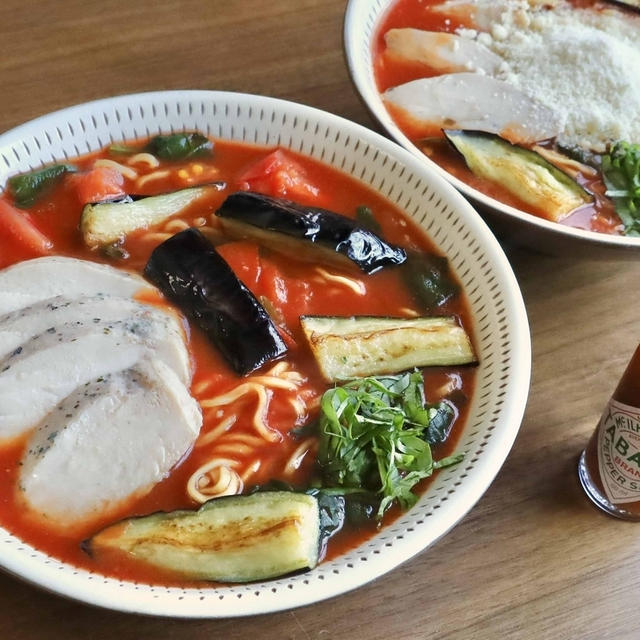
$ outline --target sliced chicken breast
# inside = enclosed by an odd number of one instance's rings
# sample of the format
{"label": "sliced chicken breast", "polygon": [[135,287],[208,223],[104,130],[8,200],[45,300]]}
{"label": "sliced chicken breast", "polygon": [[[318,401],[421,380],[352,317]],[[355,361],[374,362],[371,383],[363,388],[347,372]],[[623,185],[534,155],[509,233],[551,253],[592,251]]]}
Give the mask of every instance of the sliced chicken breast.
{"label": "sliced chicken breast", "polygon": [[98,294],[131,297],[139,290],[151,287],[148,283],[138,276],[127,273],[109,266],[87,261],[57,256],[38,258],[21,262],[0,271],[0,316],[7,313],[58,295],[64,295],[70,298],[85,296],[93,296]]}
{"label": "sliced chicken breast", "polygon": [[58,296],[33,304],[0,317],[0,360],[29,340],[53,327],[68,326],[90,326],[94,323],[107,323],[123,321],[129,318],[135,318],[166,321],[168,315],[172,330],[179,331],[179,327],[173,315],[157,308],[142,304],[132,299],[100,294],[92,297],[70,298],[66,296]]}
{"label": "sliced chicken breast", "polygon": [[473,1],[465,0],[448,0],[440,4],[432,6],[430,10],[436,12],[445,14],[450,17],[454,17],[463,22],[470,20],[476,29],[488,31],[494,24],[498,22],[502,13],[510,8],[513,8],[513,3],[506,2],[503,0],[477,0]]}
{"label": "sliced chicken breast", "polygon": [[390,89],[382,95],[385,102],[404,112],[408,118],[419,126],[435,129],[439,128],[477,130],[497,134],[514,143],[531,143],[554,137],[562,131],[563,125],[560,118],[552,110],[508,83],[487,76],[474,73],[455,73],[415,80]]}
{"label": "sliced chicken breast", "polygon": [[446,32],[435,32],[411,28],[397,28],[388,30],[385,34],[385,40],[386,44],[385,55],[399,60],[422,63],[442,73],[481,71],[492,76],[499,71],[501,67],[506,65],[502,58],[477,41]]}
{"label": "sliced chicken breast", "polygon": [[144,359],[133,368],[99,377],[82,386],[52,410],[34,432],[27,445],[17,489],[28,506],[58,526],[67,527],[109,513],[130,497],[142,494],[166,476],[170,470],[188,451],[198,435],[202,420],[199,407],[174,372],[161,361]]}
{"label": "sliced chicken breast", "polygon": [[34,427],[53,407],[79,387],[96,378],[129,368],[152,354],[173,369],[181,383],[188,383],[190,378],[190,364],[182,333],[176,320],[170,316],[162,314],[163,317],[131,316],[125,320],[116,322],[77,322],[50,327],[43,333],[27,341],[0,361],[0,441],[15,437]]}

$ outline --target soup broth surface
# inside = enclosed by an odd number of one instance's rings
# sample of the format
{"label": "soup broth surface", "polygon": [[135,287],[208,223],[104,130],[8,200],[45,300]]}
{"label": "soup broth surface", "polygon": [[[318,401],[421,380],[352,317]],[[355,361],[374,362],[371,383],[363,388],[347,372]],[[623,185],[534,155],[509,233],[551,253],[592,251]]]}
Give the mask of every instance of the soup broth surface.
{"label": "soup broth surface", "polygon": [[[213,214],[229,194],[241,189],[253,189],[354,217],[359,206],[371,209],[385,239],[408,249],[435,252],[427,237],[409,218],[378,194],[352,178],[314,160],[286,150],[286,157],[294,161],[299,181],[285,185],[253,179],[254,169],[272,157],[274,149],[218,140],[211,155],[180,162],[139,160],[103,151],[70,160],[79,170],[62,178],[30,208],[20,210],[20,214],[52,243],[51,253],[104,263],[140,274],[154,248],[182,228],[197,227],[210,239],[241,280],[268,309],[284,331],[289,353],[245,378],[236,375],[200,330],[183,319],[193,366],[192,395],[201,403],[220,398],[254,376],[268,375],[275,365],[298,375],[295,390],[270,388],[264,422],[275,435],[272,442],[259,439],[254,426],[259,399],[249,392],[234,401],[203,409],[204,424],[195,445],[166,478],[144,495],[131,499],[113,515],[62,531],[22,507],[16,488],[26,437],[0,447],[0,524],[28,544],[69,564],[107,576],[153,584],[183,584],[181,579],[117,554],[88,555],[81,543],[107,525],[122,518],[178,509],[198,508],[187,490],[188,479],[203,465],[214,458],[229,458],[245,489],[277,479],[304,488],[316,472],[317,437],[296,435],[296,430],[316,418],[321,395],[330,387],[322,378],[300,328],[299,315],[362,315],[407,317],[425,314],[396,268],[385,268],[370,276],[358,271],[346,271],[287,255],[250,241],[224,236]],[[125,166],[122,190],[139,195],[161,194],[196,184],[223,182],[225,187],[157,226],[129,234],[113,256],[87,248],[78,226],[84,205],[78,179],[105,161],[116,162],[115,170]],[[452,454],[466,418],[468,401],[473,392],[474,369],[464,367],[429,368],[424,371],[427,400],[434,403],[455,389],[458,414],[448,441],[433,448],[435,460]],[[399,515],[396,506],[387,512],[381,525],[374,523],[358,529],[345,529],[329,541],[327,557],[333,557],[357,545]],[[0,226],[0,269],[37,255]],[[438,315],[456,315],[469,332],[472,324],[463,294],[438,309]],[[416,8],[405,2],[388,20],[413,22]],[[140,294],[145,303],[171,307],[161,295]],[[1,197],[13,205],[8,189]],[[378,68],[379,77],[384,85],[385,69]],[[428,481],[422,482],[420,491],[427,490]]]}

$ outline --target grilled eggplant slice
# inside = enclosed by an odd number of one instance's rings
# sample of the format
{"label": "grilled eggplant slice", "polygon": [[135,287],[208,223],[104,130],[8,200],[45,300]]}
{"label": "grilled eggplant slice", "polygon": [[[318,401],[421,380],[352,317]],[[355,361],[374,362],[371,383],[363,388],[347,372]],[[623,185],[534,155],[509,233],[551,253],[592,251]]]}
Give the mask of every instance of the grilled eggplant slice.
{"label": "grilled eggplant slice", "polygon": [[593,196],[569,176],[534,151],[510,143],[496,135],[476,131],[454,130],[445,130],[444,134],[451,143],[463,156],[469,169],[476,175],[499,184],[548,219],[558,222],[580,206],[593,202]]}
{"label": "grilled eggplant slice", "polygon": [[318,503],[315,497],[300,493],[279,491],[218,498],[209,501],[196,511],[183,510],[128,519],[107,527],[85,543],[85,549],[94,555],[104,550],[119,550],[154,566],[175,572],[185,578],[229,582],[246,582],[272,578],[317,565],[320,545],[320,520]]}
{"label": "grilled eggplant slice", "polygon": [[85,242],[91,248],[104,247],[120,241],[130,232],[157,224],[178,213],[213,190],[218,191],[225,186],[223,182],[195,187],[192,187],[169,193],[153,196],[135,198],[128,196],[119,200],[88,204],[83,209],[80,225]]}
{"label": "grilled eggplant slice", "polygon": [[365,316],[337,317],[321,316],[301,316],[301,323],[303,331],[324,378],[331,383],[351,378],[395,373],[419,367],[469,364],[477,361],[469,336],[453,317],[400,318]]}
{"label": "grilled eggplant slice", "polygon": [[172,236],[153,251],[145,268],[145,276],[153,283],[206,333],[236,372],[243,375],[252,371],[286,352],[287,348],[267,312],[214,248],[198,230],[191,228]]}
{"label": "grilled eggplant slice", "polygon": [[[313,260],[325,259],[343,266],[355,264],[363,271],[370,274],[386,266],[402,264],[406,259],[405,250],[389,244],[374,233],[357,224],[355,220],[321,208],[306,207],[290,201],[251,192],[237,192],[227,197],[216,214],[221,220],[224,227],[230,234],[242,237],[249,237],[272,248],[304,257],[305,251],[312,247],[317,250],[308,256]],[[296,241],[304,241],[303,247]]]}

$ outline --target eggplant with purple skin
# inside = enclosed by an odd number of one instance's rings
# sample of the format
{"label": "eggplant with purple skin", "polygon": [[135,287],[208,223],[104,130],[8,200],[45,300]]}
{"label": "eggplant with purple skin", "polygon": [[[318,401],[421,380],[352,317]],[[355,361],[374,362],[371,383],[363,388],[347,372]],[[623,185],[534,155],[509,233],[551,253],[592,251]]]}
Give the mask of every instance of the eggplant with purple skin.
{"label": "eggplant with purple skin", "polygon": [[354,264],[367,274],[371,274],[386,266],[402,264],[406,259],[406,252],[401,248],[390,244],[371,231],[359,225],[355,220],[324,209],[305,206],[286,200],[251,192],[237,192],[227,197],[216,214],[220,219],[225,230],[231,235],[250,238],[273,249],[291,253],[303,259],[310,248],[314,250],[307,256],[313,260],[324,259],[344,267]]}
{"label": "eggplant with purple skin", "polygon": [[235,371],[242,376],[249,373],[271,360],[284,354],[287,349],[275,326],[264,308],[247,288],[237,277],[223,258],[198,230],[190,228],[173,236],[161,244],[153,251],[143,273],[156,286],[206,333]]}

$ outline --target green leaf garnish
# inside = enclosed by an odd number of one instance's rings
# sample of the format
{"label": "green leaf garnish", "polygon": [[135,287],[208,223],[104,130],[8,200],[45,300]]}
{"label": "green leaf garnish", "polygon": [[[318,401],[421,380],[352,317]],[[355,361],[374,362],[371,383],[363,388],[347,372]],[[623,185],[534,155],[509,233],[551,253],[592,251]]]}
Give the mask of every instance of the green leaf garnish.
{"label": "green leaf garnish", "polygon": [[449,434],[455,415],[455,411],[452,405],[445,401],[442,401],[436,406],[429,409],[429,423],[427,428],[425,437],[430,444],[441,443],[445,441]]}
{"label": "green leaf garnish", "polygon": [[434,463],[429,442],[440,442],[447,436],[454,414],[452,407],[444,402],[431,406],[425,404],[423,376],[418,371],[392,376],[358,379],[327,391],[322,398],[319,422],[320,438],[319,462],[321,466],[325,486],[343,486],[376,491],[382,497],[376,517],[380,518],[395,500],[404,508],[409,508],[418,500],[412,489],[416,484],[433,473],[435,469],[459,462],[463,456],[451,456]]}
{"label": "green leaf garnish", "polygon": [[372,209],[364,205],[362,205],[357,207],[356,212],[356,220],[362,227],[376,234],[381,235],[381,229],[380,225],[376,219]]}
{"label": "green leaf garnish", "polygon": [[172,134],[155,136],[144,146],[113,143],[108,148],[109,153],[116,154],[133,154],[141,152],[147,152],[165,160],[182,160],[208,154],[213,150],[213,143],[205,136],[198,132],[183,132]]}
{"label": "green leaf garnish", "polygon": [[623,223],[625,235],[640,236],[640,145],[622,141],[618,141],[611,148],[608,154],[602,156],[602,174],[607,190],[604,194],[612,198],[618,215]]}
{"label": "green leaf garnish", "polygon": [[407,261],[401,266],[402,274],[409,288],[413,291],[416,298],[426,311],[432,311],[443,305],[459,293],[459,288],[451,276],[449,270],[448,262],[446,258],[427,253],[407,252]]}
{"label": "green leaf garnish", "polygon": [[160,135],[153,138],[146,147],[146,150],[160,158],[167,160],[181,160],[205,154],[210,153],[213,147],[213,143],[203,135],[197,132],[189,133],[177,133],[164,136]]}
{"label": "green leaf garnish", "polygon": [[14,199],[15,204],[21,208],[29,208],[56,183],[65,173],[77,171],[75,167],[69,164],[56,164],[41,169],[17,175],[8,179],[8,189]]}

